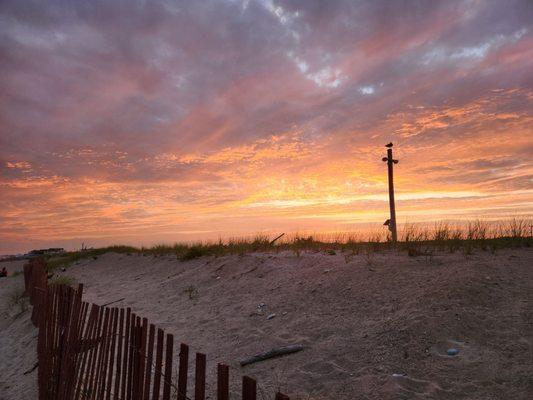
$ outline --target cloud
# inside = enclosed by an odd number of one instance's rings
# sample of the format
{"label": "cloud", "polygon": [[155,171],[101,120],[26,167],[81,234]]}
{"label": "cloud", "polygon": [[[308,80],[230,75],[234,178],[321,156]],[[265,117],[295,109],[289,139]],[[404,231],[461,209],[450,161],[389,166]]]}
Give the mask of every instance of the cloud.
{"label": "cloud", "polygon": [[359,91],[364,95],[370,95],[375,93],[375,90],[373,86],[371,85],[367,85],[369,86],[363,86],[359,87]]}
{"label": "cloud", "polygon": [[[513,0],[507,3],[467,1],[432,2],[348,1],[309,2],[296,0],[199,2],[135,1],[51,2],[4,1],[0,9],[0,217],[5,223],[1,239],[13,243],[31,234],[37,242],[48,235],[62,241],[78,237],[126,237],[131,232],[139,237],[171,237],[176,232],[222,232],[238,225],[240,233],[280,226],[298,228],[309,216],[312,229],[332,228],[324,220],[378,221],[386,214],[386,184],[382,162],[383,145],[393,139],[398,157],[398,190],[406,195],[402,205],[415,219],[438,208],[474,216],[469,199],[458,195],[475,191],[478,203],[487,210],[524,207],[531,194],[517,192],[529,184],[533,93],[531,88],[533,8],[528,0]],[[512,190],[512,195],[495,199],[504,190]],[[435,199],[431,193],[448,193]]]}
{"label": "cloud", "polygon": [[31,170],[31,164],[28,162],[24,161],[14,162],[8,162],[10,161],[6,162],[6,167],[10,169],[15,169],[22,170],[26,171]]}
{"label": "cloud", "polygon": [[512,44],[518,41],[527,33],[528,29],[524,27],[507,35],[503,34],[499,34],[486,39],[482,42],[472,46],[452,47],[434,47],[422,56],[422,63],[427,65],[433,63],[446,63],[458,60],[479,60],[485,58],[489,53],[497,50],[507,44]]}

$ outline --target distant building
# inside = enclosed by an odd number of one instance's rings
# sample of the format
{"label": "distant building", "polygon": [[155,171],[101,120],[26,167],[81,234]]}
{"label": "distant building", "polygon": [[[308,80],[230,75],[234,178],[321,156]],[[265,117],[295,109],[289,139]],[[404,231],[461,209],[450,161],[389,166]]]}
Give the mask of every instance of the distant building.
{"label": "distant building", "polygon": [[40,256],[53,255],[60,255],[64,253],[66,253],[65,252],[64,248],[50,248],[46,249],[32,250],[26,255],[31,258]]}

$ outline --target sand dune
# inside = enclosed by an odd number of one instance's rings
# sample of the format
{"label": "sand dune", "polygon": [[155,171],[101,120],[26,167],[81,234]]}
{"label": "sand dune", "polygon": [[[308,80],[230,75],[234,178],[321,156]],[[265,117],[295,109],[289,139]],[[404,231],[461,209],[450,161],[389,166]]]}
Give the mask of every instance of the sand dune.
{"label": "sand dune", "polygon": [[[292,253],[260,253],[241,256],[206,257],[182,263],[173,257],[157,257],[108,253],[97,258],[81,261],[63,273],[85,284],[85,300],[102,304],[122,299],[115,306],[127,306],[192,346],[192,350],[207,353],[209,370],[208,385],[214,385],[214,364],[222,361],[231,364],[233,390],[238,393],[240,375],[246,374],[258,379],[261,391],[270,396],[278,387],[295,399],[529,399],[533,390],[532,324],[533,318],[533,251],[529,249],[499,251],[495,256],[487,252],[479,252],[467,257],[461,253],[436,255],[430,259],[391,252],[368,255],[303,253],[298,257]],[[15,393],[13,383],[30,394],[36,374],[22,375],[23,370],[30,368],[35,358],[32,337],[35,333],[27,313],[16,318],[12,314],[9,325],[2,328],[0,373],[3,393]],[[305,345],[305,351],[240,368],[238,360],[273,347],[296,343]],[[17,397],[1,397],[8,399],[31,398],[17,390]],[[445,352],[450,348],[459,349],[459,355],[450,356]],[[18,278],[9,278],[9,285],[14,285]],[[2,294],[7,286],[2,281]]]}
{"label": "sand dune", "polygon": [[[102,304],[124,298],[116,306],[127,306],[193,347],[192,351],[201,351],[207,353],[212,373],[216,362],[230,362],[236,391],[240,374],[248,374],[258,379],[261,390],[268,394],[279,388],[294,398],[339,399],[528,399],[533,392],[532,321],[533,253],[531,249],[501,251],[495,255],[483,251],[467,257],[461,253],[435,255],[431,261],[391,252],[369,255],[308,253],[252,254],[242,256],[206,257],[182,263],[173,257],[107,254],[96,259],[83,261],[69,269],[66,274],[85,284],[86,300]],[[273,347],[294,343],[304,344],[307,348],[299,353],[241,368],[237,361]],[[459,349],[458,356],[447,356],[446,350],[451,347]],[[208,381],[213,385],[213,374]]]}

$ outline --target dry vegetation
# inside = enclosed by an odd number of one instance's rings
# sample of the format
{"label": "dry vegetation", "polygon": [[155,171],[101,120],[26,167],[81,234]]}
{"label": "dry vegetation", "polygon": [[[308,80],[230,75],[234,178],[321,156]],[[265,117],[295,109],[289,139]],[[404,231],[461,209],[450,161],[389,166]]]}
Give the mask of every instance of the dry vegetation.
{"label": "dry vegetation", "polygon": [[14,290],[9,294],[8,301],[8,306],[11,308],[17,308],[18,316],[28,310],[29,305],[29,301],[27,297],[24,290],[20,288]]}
{"label": "dry vegetation", "polygon": [[[272,238],[262,234],[249,238],[232,238],[225,241],[221,239],[217,242],[176,243],[172,245],[160,244],[148,248],[144,247],[139,248],[125,245],[117,245],[81,251],[69,252],[60,257],[54,257],[47,260],[50,270],[69,265],[82,259],[90,258],[97,259],[100,255],[110,252],[126,254],[141,254],[145,256],[158,256],[175,255],[182,262],[205,256],[239,255],[256,252],[267,252],[292,251],[297,255],[306,250],[321,252],[332,255],[337,251],[348,252],[352,254],[366,254],[370,265],[372,252],[391,248],[390,237],[383,228],[380,232],[364,235],[346,233],[303,235],[299,234],[287,235],[272,244]],[[409,255],[430,257],[435,251],[448,251],[452,253],[462,251],[467,257],[475,248],[494,253],[499,249],[518,247],[531,247],[533,240],[532,232],[533,220],[515,218],[505,221],[490,222],[478,220],[461,224],[453,224],[445,222],[438,222],[431,226],[423,224],[406,224],[400,228],[398,249],[406,251]]]}

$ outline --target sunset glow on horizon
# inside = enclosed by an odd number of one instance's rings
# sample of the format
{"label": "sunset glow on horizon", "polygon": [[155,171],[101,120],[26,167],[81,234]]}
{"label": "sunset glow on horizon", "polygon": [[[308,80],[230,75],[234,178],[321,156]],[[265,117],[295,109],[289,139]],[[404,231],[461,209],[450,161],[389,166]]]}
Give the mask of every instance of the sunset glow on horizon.
{"label": "sunset glow on horizon", "polygon": [[223,0],[186,2],[160,1],[29,2],[7,1],[0,4],[0,254],[52,246],[72,248],[122,243],[136,245],[242,236],[259,233],[351,231],[374,225],[379,229],[388,216],[387,171],[382,159],[386,142],[394,142],[397,215],[399,223],[442,220],[497,219],[533,214],[533,3],[527,0],[495,1],[326,1]]}

